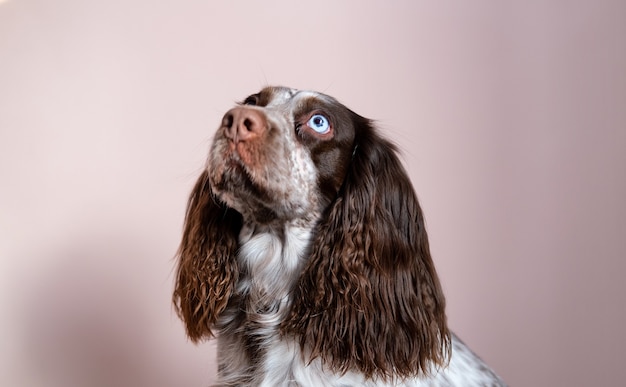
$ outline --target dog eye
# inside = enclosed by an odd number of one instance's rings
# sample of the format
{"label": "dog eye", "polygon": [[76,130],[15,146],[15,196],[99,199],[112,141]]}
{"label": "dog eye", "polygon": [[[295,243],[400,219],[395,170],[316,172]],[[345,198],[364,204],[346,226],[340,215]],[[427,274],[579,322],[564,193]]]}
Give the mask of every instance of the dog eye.
{"label": "dog eye", "polygon": [[256,106],[258,102],[258,96],[256,95],[252,95],[250,96],[249,96],[244,100],[243,105],[249,105]]}
{"label": "dog eye", "polygon": [[327,118],[320,114],[316,114],[311,117],[307,123],[307,127],[308,126],[316,132],[322,134],[328,133],[330,129],[330,124]]}

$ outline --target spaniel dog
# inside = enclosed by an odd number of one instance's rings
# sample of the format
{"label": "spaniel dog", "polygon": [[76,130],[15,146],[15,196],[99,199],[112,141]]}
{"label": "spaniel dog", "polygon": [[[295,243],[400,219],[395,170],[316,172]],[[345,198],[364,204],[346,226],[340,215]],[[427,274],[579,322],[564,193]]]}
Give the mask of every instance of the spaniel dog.
{"label": "spaniel dog", "polygon": [[423,215],[409,179],[396,154],[396,148],[376,131],[371,121],[351,111],[332,97],[320,93],[268,86],[225,113],[211,147],[207,164],[190,195],[179,253],[173,302],[191,340],[218,337],[218,386],[501,386],[505,383],[447,328],[444,296],[431,258]]}

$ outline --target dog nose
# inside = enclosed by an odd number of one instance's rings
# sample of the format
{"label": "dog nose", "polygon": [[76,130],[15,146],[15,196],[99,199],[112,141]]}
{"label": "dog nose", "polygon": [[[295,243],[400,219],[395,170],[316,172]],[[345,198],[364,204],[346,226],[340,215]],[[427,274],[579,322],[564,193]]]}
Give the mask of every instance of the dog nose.
{"label": "dog nose", "polygon": [[257,110],[244,107],[235,107],[226,113],[222,121],[222,126],[224,129],[224,134],[227,138],[236,143],[242,141],[246,141],[257,137],[263,133],[267,126],[267,122],[263,113]]}

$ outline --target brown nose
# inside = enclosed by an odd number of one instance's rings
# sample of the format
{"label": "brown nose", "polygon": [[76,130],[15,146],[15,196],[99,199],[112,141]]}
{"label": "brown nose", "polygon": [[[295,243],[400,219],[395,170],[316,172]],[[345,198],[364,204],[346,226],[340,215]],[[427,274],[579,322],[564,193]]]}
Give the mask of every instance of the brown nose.
{"label": "brown nose", "polygon": [[236,143],[241,141],[245,141],[253,139],[259,136],[266,130],[267,122],[263,113],[257,110],[244,107],[235,107],[226,113],[222,121],[222,126],[224,129],[224,134],[227,138]]}

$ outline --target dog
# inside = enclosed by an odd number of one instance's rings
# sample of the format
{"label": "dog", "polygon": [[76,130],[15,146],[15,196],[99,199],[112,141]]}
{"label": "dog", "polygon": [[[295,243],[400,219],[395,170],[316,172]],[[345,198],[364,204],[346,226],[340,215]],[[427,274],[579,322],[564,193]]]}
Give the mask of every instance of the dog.
{"label": "dog", "polygon": [[505,386],[505,382],[447,328],[445,298],[431,258],[423,214],[407,173],[398,158],[396,147],[378,132],[373,122],[351,111],[334,98],[321,93],[282,87],[266,87],[226,112],[215,135],[204,171],[196,182],[188,202],[182,239],[178,253],[173,302],[192,342],[216,336],[218,344],[218,386]]}

